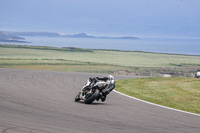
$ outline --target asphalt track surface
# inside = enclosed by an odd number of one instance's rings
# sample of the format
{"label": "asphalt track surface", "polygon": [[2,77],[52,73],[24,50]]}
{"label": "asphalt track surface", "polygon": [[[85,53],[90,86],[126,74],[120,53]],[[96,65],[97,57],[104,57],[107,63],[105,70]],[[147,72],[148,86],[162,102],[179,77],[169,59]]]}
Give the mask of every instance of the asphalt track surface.
{"label": "asphalt track surface", "polygon": [[[92,76],[103,76],[103,75],[80,73],[53,72],[45,71],[23,70],[13,69],[0,69],[0,133],[200,133],[200,117],[198,116],[171,110],[159,107],[145,103],[123,96],[112,91],[104,103],[100,102],[95,102],[91,105],[87,105],[81,102],[74,102],[74,97],[85,83],[88,78]],[[116,76],[116,79],[131,78],[127,76]]]}

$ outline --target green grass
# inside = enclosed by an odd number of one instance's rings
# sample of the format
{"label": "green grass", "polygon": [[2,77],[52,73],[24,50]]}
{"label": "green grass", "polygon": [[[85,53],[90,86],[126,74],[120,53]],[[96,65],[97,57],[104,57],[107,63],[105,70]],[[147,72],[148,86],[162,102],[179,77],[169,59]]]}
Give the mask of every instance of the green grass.
{"label": "green grass", "polygon": [[[103,50],[80,49],[78,48],[57,48],[53,47],[33,46],[6,45],[0,45],[0,67],[13,68],[41,69],[40,65],[46,66],[46,70],[54,70],[58,71],[62,70],[67,71],[90,72],[107,73],[120,74],[143,75],[151,75],[151,76],[173,72],[180,76],[188,76],[192,77],[192,75],[200,65],[200,56],[179,55],[151,53],[119,51]],[[53,67],[50,65],[62,65],[59,67]],[[74,69],[70,66],[70,65],[74,65]]]}
{"label": "green grass", "polygon": [[63,51],[63,48],[46,48],[41,47],[39,50],[38,46],[24,46],[20,47],[20,46],[15,47],[13,45],[5,47],[5,45],[0,45],[0,59],[4,58],[25,59],[58,59],[83,62],[88,62],[106,64],[112,65],[127,66],[151,67],[173,67],[176,65],[178,68],[180,64],[193,64],[199,66],[200,66],[200,56],[177,55],[151,53],[137,52],[116,51],[100,50],[81,50],[85,52],[80,52],[80,49],[77,49],[77,53],[75,48],[74,47],[72,51],[69,50]]}
{"label": "green grass", "polygon": [[147,101],[162,105],[169,107],[178,109],[195,113],[200,114],[200,79],[194,78],[182,78],[184,77],[168,78],[154,77],[152,78],[141,78],[121,80],[116,82],[116,90],[131,96]]}

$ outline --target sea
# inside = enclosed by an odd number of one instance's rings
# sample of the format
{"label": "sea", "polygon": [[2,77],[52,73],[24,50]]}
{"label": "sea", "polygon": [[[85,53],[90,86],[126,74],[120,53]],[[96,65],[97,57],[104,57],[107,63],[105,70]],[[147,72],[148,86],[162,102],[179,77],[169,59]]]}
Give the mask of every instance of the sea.
{"label": "sea", "polygon": [[31,42],[29,43],[10,43],[6,42],[6,44],[27,45],[36,46],[40,46],[61,47],[74,47],[78,48],[99,49],[118,50],[129,51],[138,51],[149,52],[162,53],[177,54],[196,55],[200,55],[200,38],[166,38],[140,37],[140,39],[118,39],[98,38],[77,38],[57,37],[47,37],[29,36],[25,36],[25,41]]}

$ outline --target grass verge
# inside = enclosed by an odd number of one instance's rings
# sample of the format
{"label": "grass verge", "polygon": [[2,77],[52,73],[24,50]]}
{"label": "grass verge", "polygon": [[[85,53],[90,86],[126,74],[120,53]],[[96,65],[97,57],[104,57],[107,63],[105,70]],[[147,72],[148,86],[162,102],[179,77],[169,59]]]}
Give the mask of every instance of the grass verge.
{"label": "grass verge", "polygon": [[123,93],[143,100],[162,105],[173,108],[190,112],[200,114],[200,79],[194,78],[177,77],[175,78],[166,78],[154,77],[152,78],[144,78],[120,80],[116,82],[116,90],[117,90]]}

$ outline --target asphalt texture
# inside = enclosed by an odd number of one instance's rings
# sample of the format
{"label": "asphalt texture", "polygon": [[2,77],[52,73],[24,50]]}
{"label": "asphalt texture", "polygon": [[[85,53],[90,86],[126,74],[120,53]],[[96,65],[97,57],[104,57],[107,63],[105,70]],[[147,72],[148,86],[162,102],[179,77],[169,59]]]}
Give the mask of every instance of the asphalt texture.
{"label": "asphalt texture", "polygon": [[[111,92],[104,103],[100,101],[88,105],[81,102],[74,102],[74,98],[89,77],[98,76],[105,76],[105,75],[81,73],[53,72],[47,71],[24,70],[14,69],[8,69],[0,68],[0,133],[200,133],[200,117],[198,116],[171,110],[159,107],[145,103],[123,96],[114,92]],[[132,78],[128,76],[114,76],[117,79]]]}

